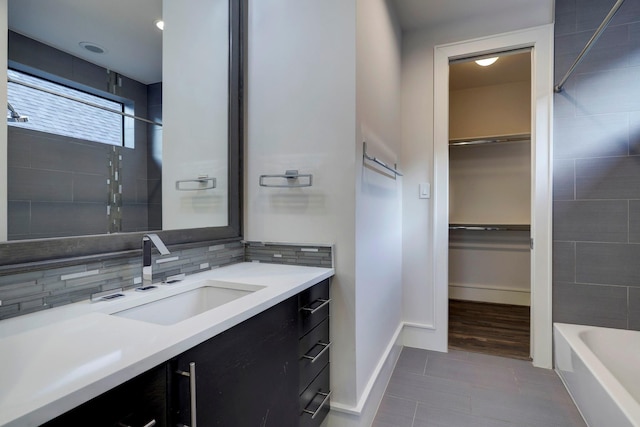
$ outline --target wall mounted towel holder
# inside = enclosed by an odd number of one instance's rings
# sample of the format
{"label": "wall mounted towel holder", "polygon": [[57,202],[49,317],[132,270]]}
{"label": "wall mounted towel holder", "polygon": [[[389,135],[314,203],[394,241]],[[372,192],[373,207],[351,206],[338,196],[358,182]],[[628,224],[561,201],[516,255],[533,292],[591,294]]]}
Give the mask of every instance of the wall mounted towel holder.
{"label": "wall mounted towel holder", "polygon": [[[261,175],[259,179],[259,184],[261,187],[284,188],[293,188],[310,187],[313,183],[313,174],[299,174],[297,170],[286,170],[284,174]],[[281,183],[273,183],[267,182],[275,179],[285,179],[285,181]],[[306,180],[306,182],[300,182],[300,180]]]}
{"label": "wall mounted towel holder", "polygon": [[192,191],[207,190],[216,188],[216,178],[208,177],[208,175],[201,175],[194,179],[190,179],[178,180],[175,183],[175,189],[179,191]]}
{"label": "wall mounted towel holder", "polygon": [[399,176],[403,176],[403,174],[397,170],[397,164],[394,163],[394,168],[390,167],[389,165],[373,156],[372,156],[367,153],[367,144],[365,140],[363,143],[363,158],[367,160],[371,161],[393,173],[394,177]]}

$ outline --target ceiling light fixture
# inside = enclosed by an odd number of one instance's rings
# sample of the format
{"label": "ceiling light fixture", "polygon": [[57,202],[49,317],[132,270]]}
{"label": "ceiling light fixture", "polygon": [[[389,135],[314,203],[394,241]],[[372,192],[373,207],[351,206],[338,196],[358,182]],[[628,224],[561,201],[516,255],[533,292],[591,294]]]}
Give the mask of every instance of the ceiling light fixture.
{"label": "ceiling light fixture", "polygon": [[475,64],[477,64],[484,67],[489,66],[496,62],[497,61],[499,57],[490,57],[492,58],[487,58],[474,61],[477,63]]}
{"label": "ceiling light fixture", "polygon": [[156,20],[155,22],[155,26],[162,31],[163,29],[164,31],[164,21],[162,20]]}
{"label": "ceiling light fixture", "polygon": [[106,49],[94,43],[90,42],[80,42],[79,45],[83,48],[93,53],[98,54],[102,54],[106,52]]}

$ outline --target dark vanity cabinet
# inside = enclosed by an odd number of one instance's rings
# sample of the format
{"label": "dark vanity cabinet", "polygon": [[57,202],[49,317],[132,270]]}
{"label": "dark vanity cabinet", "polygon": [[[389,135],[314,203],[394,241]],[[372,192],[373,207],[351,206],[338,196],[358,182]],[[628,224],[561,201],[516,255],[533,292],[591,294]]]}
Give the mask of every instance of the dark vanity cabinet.
{"label": "dark vanity cabinet", "polygon": [[49,427],[89,426],[96,427],[164,427],[169,426],[167,404],[167,365],[163,364],[124,383],[105,393],[50,421],[42,426]]}
{"label": "dark vanity cabinet", "polygon": [[329,412],[330,386],[329,373],[329,355],[330,351],[329,330],[329,281],[328,279],[304,291],[298,295],[298,334],[299,378],[298,387],[300,408],[299,427],[305,427],[319,426]]}
{"label": "dark vanity cabinet", "polygon": [[78,426],[117,427],[187,426],[192,427],[304,427],[319,426],[329,412],[329,280],[327,279],[215,336],[155,368],[130,380],[45,424],[46,427]]}
{"label": "dark vanity cabinet", "polygon": [[170,362],[172,390],[170,409],[174,424],[190,426],[289,427],[321,425],[329,410],[329,279],[253,317],[182,354]]}
{"label": "dark vanity cabinet", "polygon": [[297,361],[297,298],[293,297],[253,317],[182,354],[169,363],[174,374],[172,384],[171,409],[175,423],[190,426],[255,426],[292,427],[297,425],[297,400],[298,392],[296,367]]}

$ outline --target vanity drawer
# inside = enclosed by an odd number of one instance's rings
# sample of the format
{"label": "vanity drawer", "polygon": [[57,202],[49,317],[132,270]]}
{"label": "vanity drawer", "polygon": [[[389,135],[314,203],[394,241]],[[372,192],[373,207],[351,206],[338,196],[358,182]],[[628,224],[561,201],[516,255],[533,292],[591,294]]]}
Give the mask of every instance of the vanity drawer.
{"label": "vanity drawer", "polygon": [[329,319],[326,318],[299,341],[299,370],[300,376],[299,393],[302,393],[310,383],[329,362],[330,345],[329,336]]}
{"label": "vanity drawer", "polygon": [[329,280],[327,279],[299,294],[298,302],[299,306],[300,314],[299,330],[300,336],[303,336],[329,316]]}
{"label": "vanity drawer", "polygon": [[301,410],[299,427],[315,427],[319,426],[327,415],[330,409],[330,366],[328,363],[317,377],[313,381],[305,391],[300,395],[300,410]]}

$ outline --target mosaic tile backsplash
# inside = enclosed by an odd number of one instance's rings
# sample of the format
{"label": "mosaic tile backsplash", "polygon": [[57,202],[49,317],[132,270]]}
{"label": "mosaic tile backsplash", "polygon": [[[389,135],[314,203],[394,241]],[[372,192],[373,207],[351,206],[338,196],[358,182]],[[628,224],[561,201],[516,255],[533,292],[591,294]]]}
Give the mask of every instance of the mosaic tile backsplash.
{"label": "mosaic tile backsplash", "polygon": [[[0,320],[89,299],[92,294],[131,288],[138,285],[141,275],[141,257],[137,256],[49,269],[40,269],[32,271],[0,276]],[[325,267],[332,267],[332,246],[324,246],[285,244],[269,244],[237,241],[223,244],[213,244],[180,250],[171,250],[171,254],[164,256],[153,253],[154,282],[161,281],[179,274],[191,274],[245,261]]]}
{"label": "mosaic tile backsplash", "polygon": [[246,242],[245,251],[245,260],[249,262],[260,262],[324,267],[329,268],[333,267],[332,254],[332,247],[328,246],[284,244],[278,244],[274,243],[268,244],[256,242]]}

